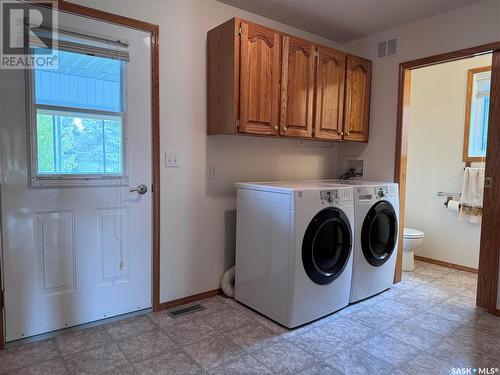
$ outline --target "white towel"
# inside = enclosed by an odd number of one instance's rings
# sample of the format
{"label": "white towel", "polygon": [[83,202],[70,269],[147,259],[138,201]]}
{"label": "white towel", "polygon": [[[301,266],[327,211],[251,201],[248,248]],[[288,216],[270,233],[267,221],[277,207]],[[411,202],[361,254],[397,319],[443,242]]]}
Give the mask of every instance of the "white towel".
{"label": "white towel", "polygon": [[483,201],[484,180],[485,174],[485,168],[473,168],[467,167],[464,171],[464,175],[460,200],[461,208],[460,207],[459,219],[468,221],[475,224],[481,224]]}

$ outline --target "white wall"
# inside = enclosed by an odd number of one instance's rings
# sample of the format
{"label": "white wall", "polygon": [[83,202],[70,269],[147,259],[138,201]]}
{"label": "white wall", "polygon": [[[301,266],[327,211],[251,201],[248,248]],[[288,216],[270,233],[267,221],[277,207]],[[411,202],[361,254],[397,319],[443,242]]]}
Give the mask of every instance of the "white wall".
{"label": "white wall", "polygon": [[[218,288],[221,274],[234,260],[235,222],[235,192],[232,184],[237,181],[336,177],[337,145],[326,148],[324,143],[309,143],[317,146],[301,148],[299,140],[291,140],[236,136],[206,136],[206,32],[236,15],[286,32],[332,46],[337,46],[332,42],[251,14],[213,0],[78,0],[77,3],[135,18],[160,25],[160,55],[161,149],[180,152],[181,168],[161,168],[161,199],[162,204],[161,221],[161,302],[167,301]],[[207,181],[207,167],[208,163],[216,165],[216,181]]]}
{"label": "white wall", "polygon": [[[485,0],[485,1],[389,30],[355,41],[344,46],[352,52],[373,60],[373,77],[370,128],[370,140],[367,145],[355,144],[342,144],[339,149],[339,161],[345,155],[361,155],[370,159],[367,168],[367,179],[384,180],[393,180],[397,108],[399,63],[415,59],[492,42],[500,41],[500,0]],[[394,37],[399,37],[399,51],[398,56],[379,60],[375,59],[376,42]],[[500,308],[500,292],[497,304]]]}
{"label": "white wall", "polygon": [[414,70],[412,76],[410,99],[410,112],[408,148],[407,182],[405,216],[405,226],[415,228],[424,231],[425,237],[423,244],[417,249],[416,254],[429,258],[474,268],[478,268],[480,237],[480,226],[464,221],[457,221],[458,213],[446,209],[443,204],[446,198],[436,196],[436,191],[459,192],[462,184],[464,163],[462,159],[463,150],[467,76],[468,69],[491,65],[491,55],[482,56]]}

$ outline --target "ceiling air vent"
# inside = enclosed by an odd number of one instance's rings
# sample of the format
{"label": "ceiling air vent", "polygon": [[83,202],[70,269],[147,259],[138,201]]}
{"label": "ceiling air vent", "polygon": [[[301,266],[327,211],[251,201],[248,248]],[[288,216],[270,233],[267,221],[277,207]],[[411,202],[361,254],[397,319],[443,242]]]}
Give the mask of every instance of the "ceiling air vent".
{"label": "ceiling air vent", "polygon": [[382,41],[377,44],[377,58],[381,58],[393,56],[396,56],[398,52],[398,41],[395,37],[393,39]]}

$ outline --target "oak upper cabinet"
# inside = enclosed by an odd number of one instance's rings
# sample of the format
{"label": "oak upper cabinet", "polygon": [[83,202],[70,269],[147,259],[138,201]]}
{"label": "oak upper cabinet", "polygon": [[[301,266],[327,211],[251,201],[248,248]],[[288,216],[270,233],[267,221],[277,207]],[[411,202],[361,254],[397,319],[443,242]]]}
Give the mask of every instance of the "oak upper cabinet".
{"label": "oak upper cabinet", "polygon": [[281,91],[280,126],[280,134],[284,136],[290,136],[306,138],[312,136],[313,119],[314,79],[314,72],[315,46],[310,42],[290,36],[284,35],[283,40]]}
{"label": "oak upper cabinet", "polygon": [[372,66],[371,61],[349,55],[347,58],[346,81],[346,93],[344,123],[344,140],[368,142],[369,124],[370,100]]}
{"label": "oak upper cabinet", "polygon": [[314,133],[314,137],[319,139],[340,140],[343,138],[343,118],[344,98],[345,82],[346,54],[329,48],[319,46],[317,53],[316,80],[316,99]]}
{"label": "oak upper cabinet", "polygon": [[207,35],[207,106],[208,134],[241,134],[356,141],[367,142],[368,132],[371,74],[371,62],[330,48],[316,45],[312,42],[294,37],[238,18],[234,18],[209,31]]}
{"label": "oak upper cabinet", "polygon": [[281,63],[281,44],[282,36],[273,30],[251,23],[241,22],[240,51],[240,115],[239,132],[243,133],[265,135],[279,135],[279,107]]}
{"label": "oak upper cabinet", "polygon": [[239,103],[239,81],[240,71],[239,67],[240,55],[240,41],[239,36],[240,22],[236,17],[207,32],[207,135],[224,134],[237,134],[238,130],[237,126],[240,112]]}

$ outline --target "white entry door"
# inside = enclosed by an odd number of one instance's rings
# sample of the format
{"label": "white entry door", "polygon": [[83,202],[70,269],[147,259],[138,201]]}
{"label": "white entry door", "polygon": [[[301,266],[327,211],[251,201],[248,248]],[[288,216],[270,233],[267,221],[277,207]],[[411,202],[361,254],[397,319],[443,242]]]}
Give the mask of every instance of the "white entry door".
{"label": "white entry door", "polygon": [[[2,237],[5,281],[6,337],[9,341],[137,310],[151,307],[152,234],[151,159],[151,115],[150,36],[146,33],[72,15],[59,13],[60,39],[64,42],[65,29],[72,43],[60,43],[59,66],[56,70],[1,70],[0,107],[0,132]],[[93,49],[99,53],[86,53],[86,48]]]}

